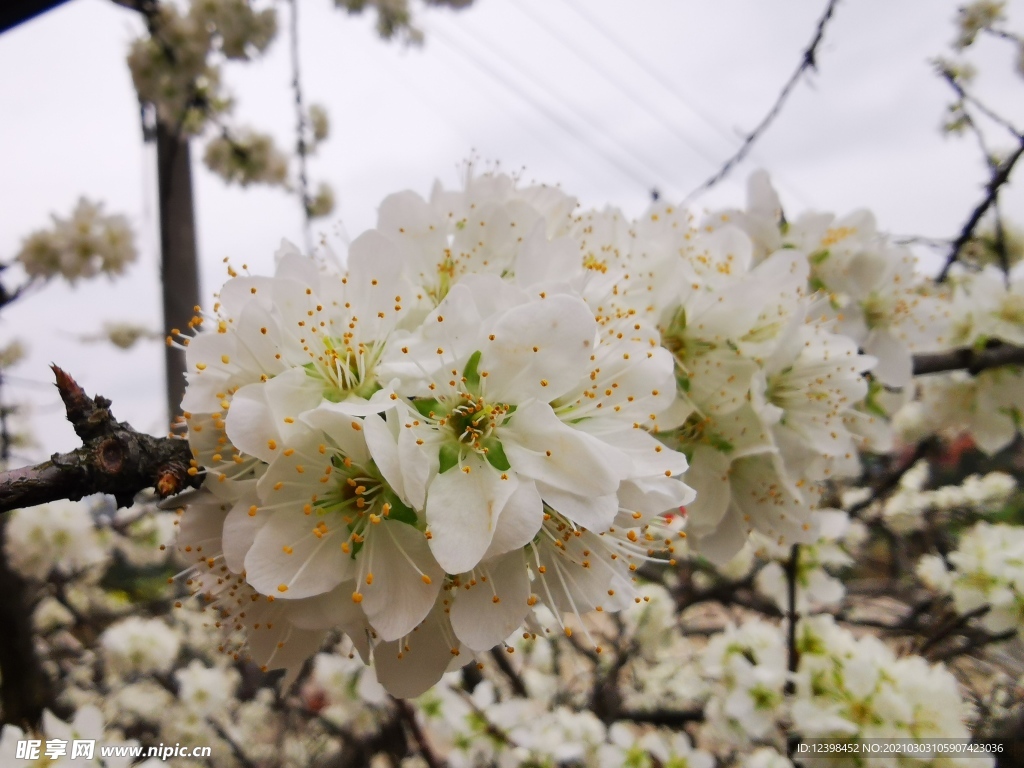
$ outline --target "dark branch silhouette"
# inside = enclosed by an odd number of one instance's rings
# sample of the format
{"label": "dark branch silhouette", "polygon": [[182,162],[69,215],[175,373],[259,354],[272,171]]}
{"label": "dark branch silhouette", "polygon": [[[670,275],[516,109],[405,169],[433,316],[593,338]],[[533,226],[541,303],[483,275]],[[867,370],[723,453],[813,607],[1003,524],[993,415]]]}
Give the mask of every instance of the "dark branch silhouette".
{"label": "dark branch silhouette", "polygon": [[130,506],[139,492],[153,486],[161,499],[200,485],[202,478],[195,470],[190,474],[192,457],[187,441],[179,438],[151,436],[137,431],[126,423],[116,421],[110,411],[110,401],[100,395],[90,399],[74,379],[53,365],[58,390],[65,405],[68,419],[83,442],[83,446],[69,453],[53,455],[49,461],[34,466],[0,472],[0,513],[61,499],[77,500],[94,493],[106,493],[114,496],[118,506]]}
{"label": "dark branch silhouette", "polygon": [[691,200],[700,193],[713,187],[725,178],[737,164],[745,158],[754,144],[766,130],[779,114],[793,89],[807,70],[817,70],[817,50],[824,37],[825,28],[832,17],[838,0],[830,0],[817,25],[815,34],[807,48],[803,51],[799,65],[785,84],[772,107],[752,132],[747,135],[739,149],[721,166],[719,170],[688,195],[686,201]]}
{"label": "dark branch silhouette", "polygon": [[969,347],[950,350],[945,352],[915,355],[913,361],[913,374],[917,376],[959,370],[964,370],[973,375],[989,369],[1007,365],[1024,365],[1024,347],[1007,344],[998,344],[982,349],[977,349]]}

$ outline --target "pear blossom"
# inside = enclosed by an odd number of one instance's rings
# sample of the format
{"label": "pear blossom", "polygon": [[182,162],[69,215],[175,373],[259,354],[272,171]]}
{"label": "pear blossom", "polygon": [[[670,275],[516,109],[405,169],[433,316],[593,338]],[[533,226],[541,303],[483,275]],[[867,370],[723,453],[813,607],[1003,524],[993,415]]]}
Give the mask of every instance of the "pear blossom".
{"label": "pear blossom", "polygon": [[[814,544],[800,546],[797,551],[796,568],[796,611],[804,616],[811,605],[820,606],[836,604],[845,596],[845,588],[840,580],[830,573],[851,565],[855,561],[840,543],[850,524],[849,516],[837,510],[815,512],[820,539]],[[783,567],[779,561],[790,556],[790,552],[772,546],[773,542],[767,542],[767,548],[775,558],[758,572],[755,581],[758,591],[772,598],[782,611],[789,611],[788,584]]]}
{"label": "pear blossom", "polygon": [[921,384],[921,402],[928,419],[934,424],[941,425],[943,431],[954,435],[968,433],[981,450],[990,455],[1007,446],[1024,427],[1021,394],[1024,390],[1024,368],[1017,366],[1003,366],[979,372],[975,377],[961,371],[924,377]]}
{"label": "pear blossom", "polygon": [[122,215],[103,215],[102,205],[82,197],[68,219],[54,215],[52,229],[38,230],[27,237],[16,257],[29,276],[47,279],[59,275],[73,284],[80,278],[94,276],[102,272],[113,275],[120,274],[137,258],[134,236],[127,219]]}
{"label": "pear blossom", "polygon": [[920,559],[917,572],[927,584],[938,591],[952,596],[957,613],[966,614],[979,609],[986,609],[978,620],[990,632],[999,633],[1024,627],[1024,537],[1019,526],[979,522],[960,537],[956,550],[948,555],[948,567],[939,556],[929,555]]}
{"label": "pear blossom", "polygon": [[966,738],[969,734],[966,725],[971,710],[961,697],[955,677],[941,665],[929,665],[922,657],[899,658],[875,636],[856,638],[835,624],[831,616],[821,615],[804,621],[797,627],[800,661],[796,676],[797,691],[792,713],[795,729],[806,737],[817,738],[832,737],[846,740],[896,738],[923,740],[931,738]]}
{"label": "pear blossom", "polygon": [[108,665],[108,674],[115,676],[124,676],[134,673],[166,672],[172,667],[180,649],[181,640],[177,632],[162,620],[127,617],[108,627],[99,640]]}
{"label": "pear blossom", "polygon": [[22,575],[43,581],[52,570],[69,575],[102,562],[107,558],[107,551],[86,503],[67,501],[55,501],[29,509],[12,512],[6,525],[4,554],[13,569]]}

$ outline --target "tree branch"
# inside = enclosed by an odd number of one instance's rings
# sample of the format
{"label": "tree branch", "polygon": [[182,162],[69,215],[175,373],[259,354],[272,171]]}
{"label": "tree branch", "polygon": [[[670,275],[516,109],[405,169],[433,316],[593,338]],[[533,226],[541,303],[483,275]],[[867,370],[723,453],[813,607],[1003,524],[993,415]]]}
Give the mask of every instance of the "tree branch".
{"label": "tree branch", "polygon": [[1018,136],[1019,143],[1017,149],[1005,160],[994,168],[986,188],[985,196],[972,212],[952,246],[946,262],[936,280],[941,283],[947,279],[949,272],[953,265],[958,259],[961,250],[973,236],[974,232],[984,215],[995,202],[1001,189],[1008,181],[1013,168],[1024,152],[1024,136]]}
{"label": "tree branch", "polygon": [[109,409],[110,401],[100,396],[89,398],[75,380],[57,366],[53,366],[58,390],[65,405],[68,419],[83,442],[82,447],[69,453],[53,455],[50,460],[41,464],[0,473],[0,513],[61,499],[77,500],[94,493],[106,493],[114,496],[119,507],[130,506],[138,492],[154,486],[159,497],[166,498],[190,487],[199,488],[203,478],[191,468],[192,456],[186,440],[169,437],[159,438],[138,432],[126,423],[116,421]]}
{"label": "tree branch", "polygon": [[918,376],[960,370],[965,370],[973,376],[987,369],[1008,365],[1024,365],[1024,347],[1001,343],[981,350],[969,347],[950,350],[946,352],[915,355],[913,359],[913,375]]}
{"label": "tree branch", "polygon": [[838,0],[830,0],[824,13],[818,22],[814,37],[801,56],[800,63],[783,87],[773,106],[752,132],[746,136],[741,146],[721,167],[718,171],[688,195],[686,201],[691,200],[700,193],[709,189],[724,179],[733,168],[745,158],[754,143],[765,131],[781,111],[791,92],[806,70],[817,68],[816,56],[818,47],[823,39],[826,26],[831,19]]}

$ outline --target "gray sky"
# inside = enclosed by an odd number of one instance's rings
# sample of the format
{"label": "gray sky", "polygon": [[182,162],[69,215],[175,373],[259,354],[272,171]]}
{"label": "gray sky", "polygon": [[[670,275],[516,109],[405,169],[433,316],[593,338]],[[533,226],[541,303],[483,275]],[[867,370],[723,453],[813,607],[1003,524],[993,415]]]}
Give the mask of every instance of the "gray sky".
{"label": "gray sky", "polygon": [[[811,38],[825,0],[478,0],[467,11],[425,10],[417,16],[428,40],[421,50],[383,43],[373,33],[371,17],[349,18],[326,0],[301,0],[300,23],[305,97],[328,107],[333,133],[310,164],[311,178],[333,184],[339,206],[317,229],[332,229],[339,219],[352,238],[374,223],[378,203],[390,192],[411,188],[426,196],[435,177],[455,186],[458,164],[472,153],[530,180],[557,183],[587,206],[617,205],[633,216],[647,206],[649,188],[658,187],[666,198],[680,198],[709,176],[767,111]],[[142,145],[137,102],[124,59],[129,42],[142,30],[138,18],[107,0],[76,0],[0,37],[0,184],[4,202],[0,225],[0,261],[12,258],[26,234],[48,223],[50,212],[67,215],[80,195],[104,201],[107,211],[127,214],[139,235],[142,256],[126,278],[93,280],[73,288],[55,282],[5,310],[0,320],[0,345],[17,336],[30,346],[30,357],[12,371],[4,402],[31,401],[39,456],[78,445],[61,412],[46,365],[56,361],[90,392],[110,396],[116,416],[149,431],[162,431],[162,349],[152,341],[128,352],[79,342],[75,335],[97,333],[105,320],[129,319],[159,328],[153,149]],[[730,179],[697,201],[698,206],[743,205],[745,175],[758,166],[770,170],[791,216],[808,208],[844,213],[863,206],[874,210],[883,230],[944,238],[955,235],[980,196],[985,174],[973,140],[941,137],[938,129],[950,92],[932,73],[927,59],[948,52],[957,2],[943,0],[842,0],[818,53],[819,73],[798,87],[781,116]],[[196,164],[196,196],[204,297],[224,282],[223,257],[265,274],[282,236],[303,243],[299,205],[279,190],[229,188]],[[226,67],[226,83],[237,99],[235,122],[271,131],[284,147],[294,143],[287,37],[281,35],[264,61]],[[989,42],[976,56],[985,97],[1024,124],[1024,101],[1009,47]],[[1004,201],[1005,214],[1020,223],[1024,199],[1017,188]],[[280,25],[287,29],[287,5],[278,4]],[[1008,3],[1012,23],[1021,1]]]}

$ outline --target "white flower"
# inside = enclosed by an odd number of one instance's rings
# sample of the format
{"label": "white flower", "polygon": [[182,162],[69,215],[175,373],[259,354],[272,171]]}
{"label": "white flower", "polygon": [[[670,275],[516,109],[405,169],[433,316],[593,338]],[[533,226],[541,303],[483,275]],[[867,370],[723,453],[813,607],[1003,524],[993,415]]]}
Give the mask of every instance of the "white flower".
{"label": "white flower", "polygon": [[[798,551],[796,566],[796,611],[805,615],[811,605],[820,606],[838,603],[846,593],[842,582],[829,573],[826,567],[835,570],[852,565],[853,559],[839,544],[849,526],[850,520],[846,514],[837,510],[815,512],[815,522],[821,536],[816,543],[802,545]],[[760,570],[754,582],[759,591],[772,598],[783,612],[788,611],[788,579],[778,558],[788,558],[788,549],[780,551],[769,542],[769,548],[775,559]]]}
{"label": "white flower", "polygon": [[66,219],[53,215],[53,229],[36,231],[26,239],[16,257],[30,277],[50,278],[59,274],[73,284],[78,278],[91,277],[103,272],[113,275],[122,273],[137,256],[133,234],[126,218],[121,215],[102,215],[102,205],[81,197],[70,218]]}
{"label": "white flower", "polygon": [[940,572],[938,563],[924,559],[918,574],[933,588],[952,595],[957,612],[963,614],[982,608],[988,607],[980,621],[987,630],[994,633],[1024,627],[1024,532],[1017,526],[979,522],[960,538],[957,549],[947,557],[952,569],[947,573]]}
{"label": "white flower", "polygon": [[227,711],[240,678],[238,671],[233,668],[206,667],[200,660],[193,659],[186,668],[177,670],[174,675],[178,685],[178,697],[189,710],[204,716],[217,716]]}
{"label": "white flower", "polygon": [[[635,476],[672,475],[686,467],[682,456],[663,449],[652,440],[628,454],[613,445],[620,435],[632,442],[631,402],[617,403],[637,387],[625,369],[604,371],[597,360],[598,322],[585,302],[567,293],[529,301],[494,278],[480,277],[457,284],[425,321],[421,333],[399,347],[396,342],[383,370],[399,378],[398,393],[416,398],[415,409],[403,417],[398,450],[408,458],[402,469],[412,504],[424,503],[434,556],[449,574],[470,571],[484,556],[493,556],[527,543],[540,528],[543,502],[580,526],[600,531],[609,527],[619,509],[619,483]],[[654,415],[670,401],[670,390],[638,392]],[[486,295],[507,302],[506,306],[482,306]]]}
{"label": "white flower", "polygon": [[925,377],[922,381],[922,403],[928,418],[938,430],[945,430],[955,434],[966,432],[972,437],[982,451],[990,455],[1007,446],[1024,427],[1022,394],[1024,390],[1024,368],[1008,366],[982,371],[974,377],[962,371]]}
{"label": "white flower", "polygon": [[275,185],[283,185],[287,182],[288,168],[288,157],[275,144],[272,136],[249,129],[243,129],[213,139],[207,144],[203,158],[207,167],[228,183],[236,183],[243,187],[256,183]]}
{"label": "white flower", "polygon": [[99,639],[108,665],[108,673],[113,676],[123,676],[134,673],[166,672],[173,666],[179,651],[181,641],[177,632],[160,619],[144,619],[136,617],[128,617],[113,624],[104,631]]}
{"label": "white flower", "polygon": [[923,658],[911,656],[898,658],[877,638],[873,636],[855,638],[847,631],[838,627],[830,616],[818,616],[798,626],[798,643],[801,653],[797,676],[797,698],[792,709],[795,729],[803,735],[812,737],[901,738],[925,740],[931,738],[964,738],[968,736],[966,722],[971,710],[961,697],[956,679],[941,665],[930,666]]}
{"label": "white flower", "polygon": [[11,567],[23,575],[44,581],[52,569],[69,576],[103,561],[108,556],[97,531],[88,505],[80,502],[55,501],[48,504],[11,512],[6,528],[5,554]]}
{"label": "white flower", "polygon": [[788,678],[785,646],[781,632],[777,627],[756,620],[747,622],[738,628],[731,625],[711,639],[703,655],[703,667],[707,676],[716,682],[707,706],[707,715],[717,734],[734,743],[741,745],[765,737],[784,713],[784,687]]}

